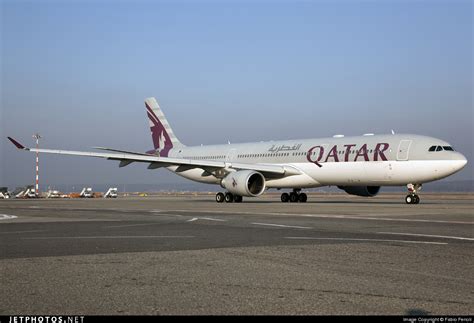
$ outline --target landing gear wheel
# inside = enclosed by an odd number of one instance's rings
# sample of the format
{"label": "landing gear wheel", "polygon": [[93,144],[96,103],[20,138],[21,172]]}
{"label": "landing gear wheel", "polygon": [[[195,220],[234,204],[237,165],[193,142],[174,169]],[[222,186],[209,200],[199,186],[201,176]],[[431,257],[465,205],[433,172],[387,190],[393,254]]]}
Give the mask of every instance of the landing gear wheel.
{"label": "landing gear wheel", "polygon": [[216,194],[216,201],[217,203],[221,203],[224,202],[225,196],[223,193],[220,192]]}
{"label": "landing gear wheel", "polygon": [[290,195],[287,193],[282,193],[281,196],[281,202],[285,203],[289,201],[290,199]]}
{"label": "landing gear wheel", "polygon": [[412,203],[417,204],[419,204],[420,200],[419,196],[418,195],[414,195],[414,202]]}
{"label": "landing gear wheel", "polygon": [[410,194],[406,196],[405,200],[407,204],[419,204],[420,200],[419,196],[415,194]]}
{"label": "landing gear wheel", "polygon": [[307,200],[307,195],[305,193],[301,193],[298,198],[299,200],[299,202],[305,203]]}
{"label": "landing gear wheel", "polygon": [[234,198],[234,202],[239,203],[241,203],[243,201],[243,197],[238,195],[235,195]]}
{"label": "landing gear wheel", "polygon": [[290,202],[292,202],[293,203],[298,201],[298,194],[294,192],[292,192],[292,194],[291,192],[289,196],[290,198]]}
{"label": "landing gear wheel", "polygon": [[225,202],[228,203],[232,203],[234,201],[234,197],[233,194],[232,194],[228,192],[225,195]]}
{"label": "landing gear wheel", "polygon": [[409,195],[406,196],[405,200],[407,204],[419,204],[420,200],[420,198],[417,194],[421,189],[422,188],[422,184],[414,184],[410,183],[406,185],[409,192]]}

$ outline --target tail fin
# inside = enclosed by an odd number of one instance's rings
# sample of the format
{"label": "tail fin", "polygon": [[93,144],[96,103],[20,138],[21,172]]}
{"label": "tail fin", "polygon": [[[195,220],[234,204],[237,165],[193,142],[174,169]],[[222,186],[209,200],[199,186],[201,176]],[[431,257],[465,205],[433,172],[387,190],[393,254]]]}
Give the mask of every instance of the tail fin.
{"label": "tail fin", "polygon": [[155,98],[153,97],[145,99],[145,104],[152,136],[154,147],[161,157],[167,157],[170,149],[184,146],[177,138],[174,134],[169,124],[159,106]]}

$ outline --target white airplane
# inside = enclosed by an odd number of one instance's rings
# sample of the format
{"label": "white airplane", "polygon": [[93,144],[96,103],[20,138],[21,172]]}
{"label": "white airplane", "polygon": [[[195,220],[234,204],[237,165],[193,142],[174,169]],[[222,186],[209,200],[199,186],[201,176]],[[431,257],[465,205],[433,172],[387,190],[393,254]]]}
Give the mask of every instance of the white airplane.
{"label": "white airplane", "polygon": [[119,167],[123,167],[135,162],[149,163],[148,169],[155,169],[163,167],[185,178],[199,182],[219,185],[227,191],[216,193],[216,202],[242,202],[242,197],[255,197],[261,195],[267,188],[292,189],[290,193],[281,194],[281,202],[306,202],[308,196],[300,189],[334,185],[352,195],[372,197],[378,194],[381,186],[407,186],[409,193],[405,198],[406,204],[418,204],[420,199],[417,194],[424,183],[441,179],[460,171],[468,162],[461,153],[455,151],[449,143],[438,139],[425,136],[406,134],[379,135],[367,134],[362,136],[346,137],[339,135],[327,138],[293,140],[186,147],[180,142],[173,132],[155,98],[147,98],[145,102],[154,148],[146,153],[126,151],[100,147],[93,147],[107,152],[88,152],[27,148],[9,136],[8,138],[17,148],[33,152],[97,157],[120,161]]}

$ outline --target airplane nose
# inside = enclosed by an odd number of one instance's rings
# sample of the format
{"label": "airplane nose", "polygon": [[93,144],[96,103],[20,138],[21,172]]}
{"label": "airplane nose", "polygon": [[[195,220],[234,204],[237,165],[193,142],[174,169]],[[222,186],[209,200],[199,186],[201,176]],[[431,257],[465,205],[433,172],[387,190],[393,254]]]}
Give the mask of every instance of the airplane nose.
{"label": "airplane nose", "polygon": [[458,153],[457,159],[453,160],[453,165],[456,172],[464,168],[467,163],[467,160],[465,156],[460,153]]}

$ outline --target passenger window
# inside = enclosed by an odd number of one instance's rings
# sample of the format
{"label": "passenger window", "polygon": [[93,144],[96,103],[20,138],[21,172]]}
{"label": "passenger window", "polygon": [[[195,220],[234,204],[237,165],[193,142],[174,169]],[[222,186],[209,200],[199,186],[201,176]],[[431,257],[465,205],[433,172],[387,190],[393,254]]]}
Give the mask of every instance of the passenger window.
{"label": "passenger window", "polygon": [[436,150],[436,146],[432,146],[429,148],[429,152],[434,152]]}

